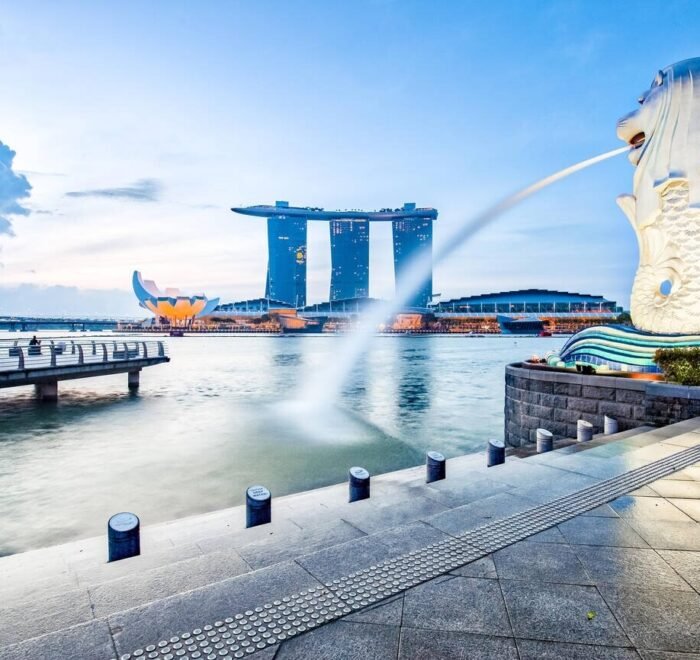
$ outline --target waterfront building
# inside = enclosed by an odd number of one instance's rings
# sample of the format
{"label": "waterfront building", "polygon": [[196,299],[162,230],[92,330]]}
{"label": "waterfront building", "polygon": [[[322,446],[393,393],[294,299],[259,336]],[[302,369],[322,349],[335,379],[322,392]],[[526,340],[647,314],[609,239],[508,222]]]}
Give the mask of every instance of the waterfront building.
{"label": "waterfront building", "polygon": [[466,296],[438,303],[433,310],[440,312],[456,312],[486,314],[509,313],[523,314],[574,313],[603,313],[619,315],[623,310],[616,302],[607,300],[603,296],[541,289],[525,289],[519,290]]}
{"label": "waterfront building", "polygon": [[159,289],[153,280],[144,280],[139,271],[134,271],[132,278],[132,287],[141,307],[147,309],[153,313],[158,321],[176,325],[190,324],[196,318],[205,316],[212,312],[219,304],[219,298],[209,299],[204,294],[186,295],[176,288],[167,288],[163,291]]}
{"label": "waterfront building", "polygon": [[440,302],[432,307],[436,316],[453,327],[468,332],[514,334],[535,334],[552,332],[569,334],[588,326],[613,323],[624,310],[614,301],[607,300],[603,296],[541,289],[526,289],[467,296]]}
{"label": "waterfront building", "polygon": [[[413,261],[424,252],[432,253],[432,218],[424,216],[416,217],[402,217],[392,221],[392,227],[395,279],[398,283]],[[432,271],[430,277],[425,280],[421,288],[413,294],[406,304],[410,307],[426,308],[432,299]],[[415,211],[415,204],[404,204],[404,211]]]}
{"label": "waterfront building", "polygon": [[294,306],[288,303],[268,298],[258,298],[222,304],[217,307],[215,311],[221,313],[264,314],[281,310],[285,310],[294,309]]}
{"label": "waterfront building", "polygon": [[306,314],[346,315],[356,315],[368,310],[372,305],[383,302],[380,300],[367,297],[352,298],[337,300],[330,300],[325,302],[309,305],[299,312]]}
{"label": "waterfront building", "polygon": [[330,301],[335,301],[369,297],[369,220],[350,221],[332,220],[330,224],[331,268]]}
{"label": "waterfront building", "polygon": [[[266,298],[282,301],[299,308],[306,304],[306,268],[307,222],[303,217],[289,217],[278,210],[279,215],[269,216],[268,221],[268,264],[265,295]],[[289,206],[287,202],[277,201],[275,209],[284,209]]]}
{"label": "waterfront building", "polygon": [[[331,276],[329,301],[336,301],[369,297],[369,238],[371,222],[392,222],[395,279],[398,282],[413,258],[423,250],[432,251],[432,223],[437,219],[437,211],[432,208],[417,208],[414,203],[406,203],[400,208],[383,208],[377,211],[351,210],[328,211],[318,207],[291,207],[287,201],[278,201],[274,206],[266,205],[231,208],[236,213],[268,219],[268,265],[266,285],[266,297],[285,302],[297,308],[303,308],[306,303],[306,230],[308,221],[329,221],[331,244]],[[422,288],[406,303],[412,307],[426,308],[432,297],[432,273]]]}
{"label": "waterfront building", "polygon": [[[427,308],[405,308],[377,329],[387,332],[486,334],[514,334],[533,335],[554,333],[571,334],[589,326],[615,324],[623,310],[617,303],[601,296],[541,289],[527,289],[461,297],[431,305]],[[331,300],[298,308],[284,303],[263,298],[220,305],[210,319],[213,323],[226,322],[236,318],[247,323],[256,317],[261,318],[294,312],[307,319],[326,319],[325,330],[329,332],[350,330],[367,309],[382,302],[365,296],[339,300]]]}

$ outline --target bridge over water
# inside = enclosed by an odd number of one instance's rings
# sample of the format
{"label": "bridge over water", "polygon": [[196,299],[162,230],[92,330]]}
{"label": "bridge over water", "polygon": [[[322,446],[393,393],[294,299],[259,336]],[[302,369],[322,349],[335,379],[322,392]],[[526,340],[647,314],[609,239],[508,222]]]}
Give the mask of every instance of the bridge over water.
{"label": "bridge over water", "polygon": [[30,317],[0,316],[0,330],[19,331],[35,331],[41,329],[54,329],[67,328],[73,331],[84,331],[117,329],[120,323],[130,322],[134,320],[123,320],[112,318],[61,317]]}
{"label": "bridge over water", "polygon": [[38,345],[31,345],[27,339],[0,341],[0,388],[35,385],[38,395],[43,399],[56,399],[58,394],[58,381],[124,373],[128,373],[128,387],[132,390],[138,389],[141,369],[168,362],[167,345],[162,341],[102,341],[98,339],[82,338],[78,340],[44,340]]}

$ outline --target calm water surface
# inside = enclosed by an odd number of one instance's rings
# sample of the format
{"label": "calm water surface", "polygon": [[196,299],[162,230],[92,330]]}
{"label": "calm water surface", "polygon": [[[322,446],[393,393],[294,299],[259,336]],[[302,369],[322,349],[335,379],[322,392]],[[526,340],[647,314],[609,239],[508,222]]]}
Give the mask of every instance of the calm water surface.
{"label": "calm water surface", "polygon": [[[322,410],[284,402],[293,399],[307,373],[333,361],[342,340],[338,337],[210,336],[167,339],[172,362],[143,370],[138,395],[127,393],[126,374],[59,383],[59,401],[53,405],[36,401],[33,388],[0,389],[0,555],[104,533],[109,514],[131,509],[147,524],[241,504],[248,484],[264,483],[276,496],[344,481],[349,466],[360,464],[375,474],[420,464],[428,447],[450,456],[481,450],[489,437],[502,437],[505,364],[557,348],[564,342],[558,338],[396,337],[377,337],[370,352],[357,366],[336,410]],[[16,332],[1,337],[18,338]]]}

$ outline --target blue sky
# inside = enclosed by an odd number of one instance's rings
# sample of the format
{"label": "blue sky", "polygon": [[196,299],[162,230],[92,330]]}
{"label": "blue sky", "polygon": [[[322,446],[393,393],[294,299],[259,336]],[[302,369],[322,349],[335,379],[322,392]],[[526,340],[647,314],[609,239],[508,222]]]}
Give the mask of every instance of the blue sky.
{"label": "blue sky", "polygon": [[[615,120],[631,110],[659,67],[700,54],[700,2],[568,1],[421,2],[378,0],[291,2],[7,2],[0,15],[0,65],[4,91],[0,112],[0,140],[16,152],[12,169],[31,184],[31,196],[18,201],[28,214],[7,215],[15,235],[0,234],[0,312],[139,314],[128,288],[134,267],[161,284],[232,300],[263,295],[266,264],[265,222],[231,214],[229,207],[287,199],[293,204],[343,208],[377,208],[411,202],[439,209],[435,241],[500,196],[569,164],[616,147]],[[435,268],[435,289],[446,298],[462,294],[535,286],[600,293],[627,304],[637,258],[634,234],[613,200],[631,189],[632,166],[621,156],[580,174],[523,203]],[[309,300],[327,299],[330,263],[327,227],[318,223],[309,229]],[[389,226],[372,229],[372,296],[388,296],[393,288]]]}

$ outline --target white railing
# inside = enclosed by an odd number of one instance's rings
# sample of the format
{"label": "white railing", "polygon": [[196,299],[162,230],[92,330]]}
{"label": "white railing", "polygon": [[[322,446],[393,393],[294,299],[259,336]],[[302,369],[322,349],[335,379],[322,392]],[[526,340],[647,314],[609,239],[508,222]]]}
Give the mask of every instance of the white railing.
{"label": "white railing", "polygon": [[167,345],[162,340],[140,341],[135,340],[127,341],[112,340],[106,341],[87,339],[74,340],[44,339],[38,344],[31,344],[29,339],[19,340],[0,340],[0,372],[17,371],[32,369],[68,366],[95,365],[102,363],[115,363],[142,360],[148,358],[166,357],[168,353]]}

